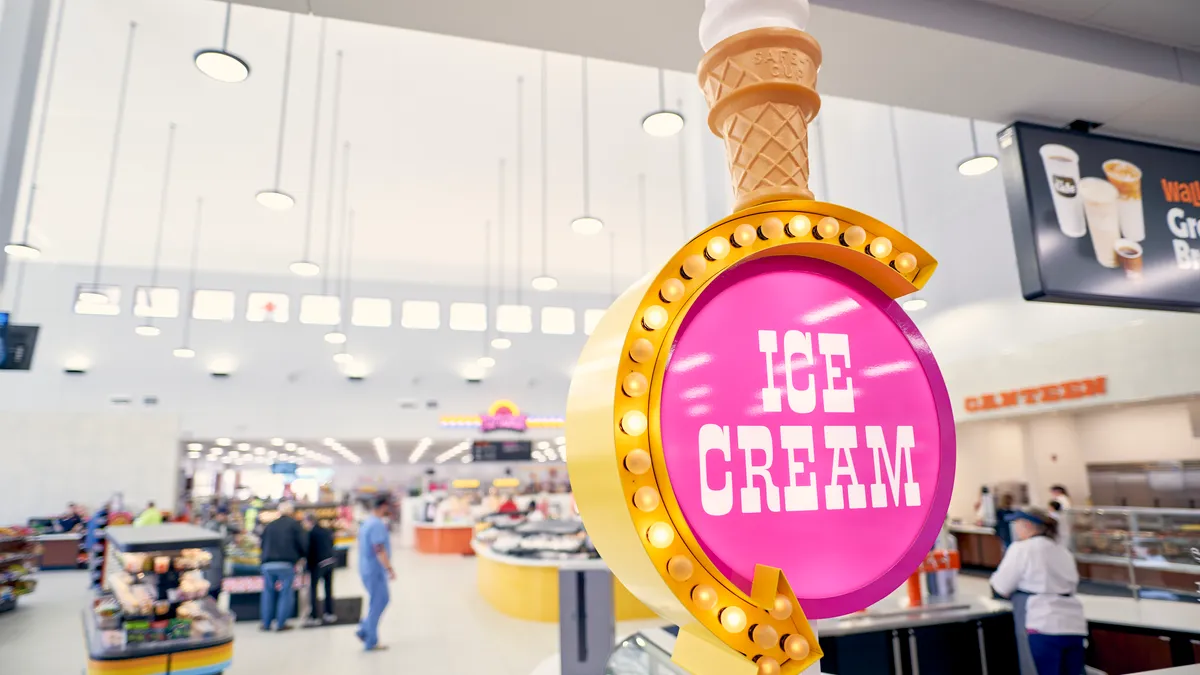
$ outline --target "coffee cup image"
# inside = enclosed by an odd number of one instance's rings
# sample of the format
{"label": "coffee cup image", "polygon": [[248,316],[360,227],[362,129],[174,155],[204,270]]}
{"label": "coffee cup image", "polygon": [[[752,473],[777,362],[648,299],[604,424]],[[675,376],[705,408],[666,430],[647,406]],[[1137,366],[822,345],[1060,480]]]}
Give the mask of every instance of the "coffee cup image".
{"label": "coffee cup image", "polygon": [[1045,171],[1053,199],[1056,217],[1060,229],[1067,237],[1082,238],[1087,234],[1083,200],[1080,195],[1080,171],[1078,154],[1068,147],[1058,144],[1047,144],[1040,147],[1039,153],[1042,158]]}
{"label": "coffee cup image", "polygon": [[1145,240],[1145,229],[1142,190],[1142,170],[1131,162],[1121,159],[1109,159],[1102,164],[1106,179],[1118,190],[1118,209],[1122,238],[1136,242]]}
{"label": "coffee cup image", "polygon": [[1100,264],[1109,268],[1117,268],[1119,264],[1116,246],[1120,237],[1120,224],[1118,204],[1118,190],[1106,179],[1087,177],[1082,179],[1079,184],[1079,192],[1083,202],[1088,233],[1090,234],[1095,257]]}
{"label": "coffee cup image", "polygon": [[1116,240],[1114,248],[1117,258],[1127,277],[1131,279],[1141,279],[1143,267],[1143,248],[1140,243],[1127,239],[1121,238]]}

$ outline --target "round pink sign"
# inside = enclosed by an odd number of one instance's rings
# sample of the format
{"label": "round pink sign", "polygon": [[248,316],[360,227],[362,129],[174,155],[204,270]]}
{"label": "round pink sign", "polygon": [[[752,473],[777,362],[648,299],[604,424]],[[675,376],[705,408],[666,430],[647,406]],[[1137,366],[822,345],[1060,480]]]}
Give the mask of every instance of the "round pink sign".
{"label": "round pink sign", "polygon": [[911,574],[932,547],[945,518],[953,482],[955,451],[952,413],[944,383],[928,347],[907,315],[885,294],[858,275],[829,262],[795,255],[750,260],[726,271],[703,291],[677,332],[661,389],[660,436],[669,480],[685,520],[709,559],[732,582],[749,594],[757,563],[782,569],[809,619],[843,615],[866,607],[895,590]]}

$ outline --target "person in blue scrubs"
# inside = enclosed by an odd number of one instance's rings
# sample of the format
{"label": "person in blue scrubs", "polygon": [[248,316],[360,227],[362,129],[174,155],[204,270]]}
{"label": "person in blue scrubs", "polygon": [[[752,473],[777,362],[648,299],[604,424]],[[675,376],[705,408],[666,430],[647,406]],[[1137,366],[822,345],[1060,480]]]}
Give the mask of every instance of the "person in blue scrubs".
{"label": "person in blue scrubs", "polygon": [[390,559],[391,554],[390,537],[387,523],[390,513],[390,502],[387,496],[380,496],[373,503],[372,513],[362,524],[358,532],[359,548],[358,564],[361,578],[369,597],[367,615],[360,624],[356,635],[364,644],[366,651],[387,649],[378,641],[378,626],[380,619],[390,600],[389,582],[396,578]]}

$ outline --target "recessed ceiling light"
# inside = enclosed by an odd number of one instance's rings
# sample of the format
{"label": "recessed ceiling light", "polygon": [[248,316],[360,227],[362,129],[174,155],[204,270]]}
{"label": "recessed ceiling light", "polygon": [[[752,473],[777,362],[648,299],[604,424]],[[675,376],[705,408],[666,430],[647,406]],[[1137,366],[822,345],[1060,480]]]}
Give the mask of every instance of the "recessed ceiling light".
{"label": "recessed ceiling light", "polygon": [[190,348],[185,347],[181,347],[173,350],[173,355],[178,358],[189,359],[195,357],[195,351]]}
{"label": "recessed ceiling light", "polygon": [[251,447],[249,443],[241,442],[236,445],[238,450],[244,452],[250,450]]}
{"label": "recessed ceiling light", "polygon": [[484,368],[476,363],[465,367],[462,372],[463,377],[468,380],[482,380],[486,373]]}
{"label": "recessed ceiling light", "polygon": [[590,216],[580,216],[571,221],[571,228],[577,234],[585,236],[590,236],[598,234],[603,230],[604,224],[600,219]]}
{"label": "recessed ceiling light", "polygon": [[558,285],[558,282],[556,278],[548,275],[541,275],[533,278],[531,284],[534,289],[540,291],[550,291],[556,289]]}
{"label": "recessed ceiling light", "polygon": [[259,455],[264,455],[266,451],[263,447],[255,447],[254,450],[254,454]]}
{"label": "recessed ceiling light", "polygon": [[660,110],[647,115],[642,121],[643,130],[648,134],[657,137],[669,137],[677,134],[684,128],[684,118],[680,113],[668,110]]}
{"label": "recessed ceiling light", "polygon": [[904,301],[901,306],[907,312],[914,312],[922,310],[928,306],[928,302],[922,298],[916,297]]}
{"label": "recessed ceiling light", "polygon": [[504,350],[508,349],[512,346],[512,342],[510,339],[502,337],[497,337],[492,339],[491,344],[492,347],[499,350]]}
{"label": "recessed ceiling light", "polygon": [[324,340],[330,344],[343,344],[346,342],[347,338],[346,334],[337,330],[328,332],[324,336]]}
{"label": "recessed ceiling light", "polygon": [[40,250],[30,244],[23,242],[13,242],[5,245],[4,250],[7,255],[15,259],[32,260],[40,257]]}
{"label": "recessed ceiling light", "polygon": [[135,333],[140,336],[147,337],[154,337],[161,334],[161,330],[156,326],[145,324],[135,326]]}
{"label": "recessed ceiling light", "polygon": [[289,267],[290,271],[298,276],[307,277],[312,277],[320,274],[320,268],[317,263],[309,261],[302,260],[291,263]]}
{"label": "recessed ceiling light", "polygon": [[223,449],[219,447],[211,447],[210,450],[210,454],[214,456],[218,456],[223,453]]}
{"label": "recessed ceiling light", "polygon": [[194,63],[201,72],[215,80],[226,83],[238,83],[246,80],[250,72],[248,64],[240,58],[224,50],[212,49],[205,49],[197,52],[194,56]]}
{"label": "recessed ceiling light", "polygon": [[269,209],[281,211],[289,209],[294,205],[295,201],[293,197],[283,192],[276,190],[265,190],[256,193],[256,199],[259,204]]}
{"label": "recessed ceiling light", "polygon": [[196,443],[195,442],[187,444],[187,449],[190,451],[199,451],[203,449],[203,445],[200,443]]}
{"label": "recessed ceiling light", "polygon": [[231,440],[228,438],[218,438],[215,443],[219,446],[226,447],[231,444]]}
{"label": "recessed ceiling light", "polygon": [[284,446],[286,450],[290,451],[294,451],[297,446],[295,443],[289,442],[284,445]]}
{"label": "recessed ceiling light", "polygon": [[999,163],[998,158],[992,155],[977,155],[968,158],[959,163],[958,168],[959,173],[965,176],[977,176],[985,174],[991,171],[997,167]]}
{"label": "recessed ceiling light", "polygon": [[284,440],[281,438],[273,438],[269,441],[271,445],[276,447],[284,445]]}
{"label": "recessed ceiling light", "polygon": [[477,361],[477,365],[483,368],[490,368],[495,366],[496,362],[494,358],[489,356],[482,356]]}

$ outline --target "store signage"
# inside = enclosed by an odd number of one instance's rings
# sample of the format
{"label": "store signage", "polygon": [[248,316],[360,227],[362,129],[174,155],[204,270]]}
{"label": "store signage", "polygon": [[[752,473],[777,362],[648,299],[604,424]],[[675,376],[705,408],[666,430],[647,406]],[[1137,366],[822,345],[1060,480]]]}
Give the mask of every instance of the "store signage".
{"label": "store signage", "polygon": [[967,412],[980,412],[1024,406],[1033,406],[1107,395],[1107,377],[1101,376],[1092,378],[1038,386],[968,397],[964,401],[964,407]]}
{"label": "store signage", "polygon": [[271,472],[275,474],[292,475],[296,474],[298,467],[297,463],[282,463],[278,462],[271,465]]}
{"label": "store signage", "polygon": [[1023,292],[1026,299],[1184,311],[1200,311],[1200,153],[1191,151],[1017,122],[1000,133],[999,142]]}
{"label": "store signage", "polygon": [[532,459],[532,443],[528,441],[482,441],[476,440],[473,445],[472,453],[473,461],[484,462],[509,461],[528,461]]}
{"label": "store signage", "polygon": [[510,400],[498,400],[491,405],[486,414],[473,416],[442,416],[439,421],[442,427],[453,428],[476,428],[483,432],[503,430],[523,432],[531,428],[561,428],[565,422],[562,417],[531,417],[522,414],[518,406]]}

